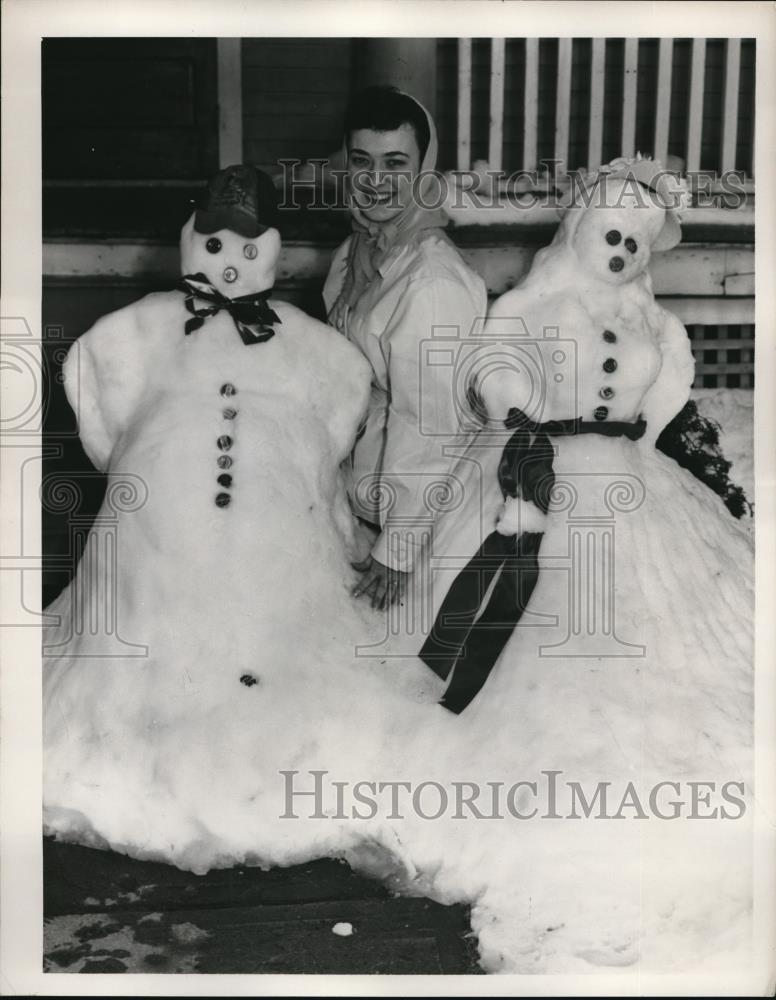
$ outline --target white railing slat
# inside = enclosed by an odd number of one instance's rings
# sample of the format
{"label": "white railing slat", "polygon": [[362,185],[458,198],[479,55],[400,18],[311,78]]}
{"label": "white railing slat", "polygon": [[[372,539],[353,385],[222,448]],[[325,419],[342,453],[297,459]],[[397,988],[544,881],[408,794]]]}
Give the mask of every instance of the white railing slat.
{"label": "white railing slat", "polygon": [[559,38],[558,43],[558,62],[556,96],[554,158],[561,161],[558,170],[565,170],[568,166],[571,100],[572,39],[568,38]]}
{"label": "white railing slat", "polygon": [[654,158],[661,161],[665,168],[667,162],[670,118],[672,74],[673,42],[672,38],[661,38],[659,43],[657,91],[655,127]]}
{"label": "white railing slat", "polygon": [[471,166],[471,116],[472,94],[472,40],[467,38],[458,38],[458,85],[457,150],[457,170],[462,171],[469,170]]}
{"label": "white railing slat", "polygon": [[703,118],[704,83],[705,75],[706,49],[706,40],[702,38],[694,38],[692,44],[692,56],[688,120],[687,161],[686,168],[688,172],[697,172],[700,168],[700,158]]}
{"label": "white railing slat", "polygon": [[722,147],[721,166],[723,172],[734,170],[736,166],[736,148],[737,138],[741,47],[741,38],[728,38],[726,44],[725,76],[724,93],[724,104],[722,128]]}
{"label": "white railing slat", "polygon": [[630,37],[625,39],[625,47],[622,116],[622,156],[631,157],[635,155],[636,107],[637,99],[638,53],[639,38]]}
{"label": "white railing slat", "polygon": [[524,136],[523,169],[527,171],[535,170],[537,166],[538,144],[538,107],[539,41],[535,38],[526,38],[525,43],[524,117]]}
{"label": "white railing slat", "polygon": [[596,169],[601,165],[602,159],[603,137],[604,92],[605,54],[606,39],[602,38],[592,38],[591,65],[590,112],[590,121],[588,145],[588,168],[592,170]]}
{"label": "white railing slat", "polygon": [[489,133],[488,159],[491,170],[500,170],[502,166],[504,110],[505,54],[505,38],[491,38],[490,104]]}

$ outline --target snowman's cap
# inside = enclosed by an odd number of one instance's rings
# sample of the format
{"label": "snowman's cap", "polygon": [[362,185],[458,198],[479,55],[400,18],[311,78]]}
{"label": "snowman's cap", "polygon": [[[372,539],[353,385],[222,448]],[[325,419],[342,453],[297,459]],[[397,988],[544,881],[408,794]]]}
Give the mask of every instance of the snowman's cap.
{"label": "snowman's cap", "polygon": [[276,228],[278,220],[278,196],[272,180],[266,173],[250,165],[233,165],[220,170],[209,182],[204,205],[195,211],[194,230],[202,234],[209,234],[225,229],[232,231],[246,238],[256,238],[271,228]]}

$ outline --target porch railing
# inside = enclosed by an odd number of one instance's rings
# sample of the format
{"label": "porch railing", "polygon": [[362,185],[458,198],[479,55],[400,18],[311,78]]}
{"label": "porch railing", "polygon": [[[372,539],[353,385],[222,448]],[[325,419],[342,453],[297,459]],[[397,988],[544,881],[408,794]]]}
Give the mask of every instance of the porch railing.
{"label": "porch railing", "polygon": [[[736,170],[753,175],[752,163],[742,164],[741,159],[751,160],[751,152],[739,150],[739,133],[742,38],[725,39],[721,90],[710,86],[706,38],[692,38],[688,81],[685,72],[679,88],[673,73],[675,40],[671,38],[648,40],[657,45],[656,87],[651,87],[650,106],[654,102],[650,149],[639,150],[666,162],[669,151],[682,159],[687,173],[711,168],[722,172]],[[540,39],[489,39],[490,52],[487,160],[491,170],[514,169],[519,165],[504,163],[505,91],[508,46],[524,46],[519,59],[522,63],[522,119],[522,161],[518,168],[530,171],[539,167],[540,85]],[[557,40],[557,65],[555,71],[554,136],[553,158],[572,168],[583,164],[569,163],[569,145],[572,116],[572,65],[574,46],[584,42],[591,46],[581,71],[586,74],[585,91],[589,94],[586,112],[587,138],[587,168],[595,168],[603,162],[604,139],[611,106],[605,119],[605,80],[611,77],[611,66],[607,71],[607,43],[614,40],[599,38],[584,40],[562,38]],[[637,114],[639,107],[640,38],[621,39],[623,50],[618,91],[620,147],[618,155],[633,156],[637,151]],[[472,167],[473,39],[462,38],[457,40],[457,168],[464,171]],[[715,122],[713,144],[719,146],[714,164],[703,163],[702,146],[705,112]],[[680,141],[674,137],[669,150],[671,118],[678,116],[685,132]],[[719,78],[719,67],[714,65],[714,75]],[[576,77],[580,73],[577,59]]]}

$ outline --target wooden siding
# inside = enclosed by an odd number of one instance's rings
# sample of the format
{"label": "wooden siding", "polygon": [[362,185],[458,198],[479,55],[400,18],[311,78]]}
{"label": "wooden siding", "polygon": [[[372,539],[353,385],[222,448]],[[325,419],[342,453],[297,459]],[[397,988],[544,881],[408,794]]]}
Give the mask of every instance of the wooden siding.
{"label": "wooden siding", "polygon": [[352,40],[345,38],[322,38],[264,39],[249,38],[243,40],[242,54],[243,70],[243,150],[245,160],[277,172],[277,160],[288,158],[308,159],[323,158],[339,148],[341,141],[342,117],[351,86],[354,69]]}

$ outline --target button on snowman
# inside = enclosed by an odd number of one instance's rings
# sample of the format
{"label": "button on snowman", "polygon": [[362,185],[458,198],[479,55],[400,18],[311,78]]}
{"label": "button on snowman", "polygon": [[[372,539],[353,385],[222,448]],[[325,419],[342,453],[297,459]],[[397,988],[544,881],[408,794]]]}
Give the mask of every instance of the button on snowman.
{"label": "button on snowman", "polygon": [[[207,208],[195,211],[181,233],[181,261],[184,274],[183,289],[188,292],[187,307],[196,318],[187,324],[187,335],[197,328],[221,307],[230,312],[244,343],[263,343],[274,335],[273,324],[281,321],[265,301],[273,284],[280,247],[280,235],[272,226],[277,216],[275,194],[270,179],[246,166],[235,166],[219,173],[211,183]],[[235,424],[239,410],[234,406],[226,406],[220,412],[230,432],[218,435],[216,464],[219,471],[232,467],[233,457],[226,455],[235,443]],[[214,497],[216,507],[224,510],[232,502],[233,475],[222,472],[215,480],[221,489]],[[223,383],[219,390],[221,397],[233,397],[238,390],[233,383]]]}

